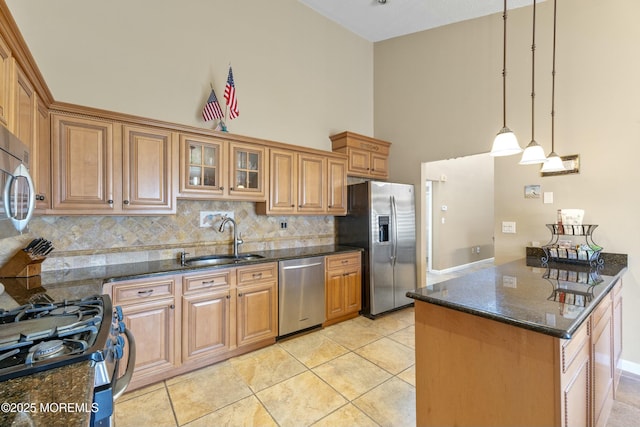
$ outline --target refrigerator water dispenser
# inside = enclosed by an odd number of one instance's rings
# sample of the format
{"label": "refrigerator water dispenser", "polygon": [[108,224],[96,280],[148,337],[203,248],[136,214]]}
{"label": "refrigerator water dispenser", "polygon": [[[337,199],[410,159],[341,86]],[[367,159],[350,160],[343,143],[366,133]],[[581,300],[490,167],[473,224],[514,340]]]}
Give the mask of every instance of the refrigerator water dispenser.
{"label": "refrigerator water dispenser", "polygon": [[378,242],[388,242],[389,240],[389,216],[378,216]]}

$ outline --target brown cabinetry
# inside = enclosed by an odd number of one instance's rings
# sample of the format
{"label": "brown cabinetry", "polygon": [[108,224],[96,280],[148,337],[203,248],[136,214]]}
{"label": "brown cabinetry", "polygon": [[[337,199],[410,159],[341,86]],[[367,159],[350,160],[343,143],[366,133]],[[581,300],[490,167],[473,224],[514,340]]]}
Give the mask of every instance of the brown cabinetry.
{"label": "brown cabinetry", "polygon": [[187,362],[205,357],[211,357],[228,352],[231,347],[231,289],[234,269],[226,269],[208,273],[191,275],[183,277],[182,322],[182,361]]}
{"label": "brown cabinetry", "polygon": [[52,213],[83,214],[160,214],[175,213],[174,174],[177,148],[174,139],[175,133],[156,128],[122,125],[116,122],[89,118],[52,114]]}
{"label": "brown cabinetry", "polygon": [[265,197],[265,172],[264,147],[228,141],[217,138],[181,134],[180,139],[180,188],[179,197],[184,198],[211,199],[221,199],[263,201]]}
{"label": "brown cabinetry", "polygon": [[[112,294],[113,304],[122,306],[125,324],[132,332],[135,338],[136,346],[136,362],[131,386],[146,384],[157,381],[163,378],[174,369],[180,365],[180,356],[175,343],[179,342],[178,325],[179,313],[176,305],[177,281],[175,275],[147,280],[122,282],[105,291]],[[125,346],[125,353],[129,348]]]}
{"label": "brown cabinetry", "polygon": [[591,375],[590,338],[590,327],[589,322],[585,322],[571,340],[561,340],[560,351],[560,362],[561,370],[560,383],[561,397],[560,401],[562,418],[562,426],[590,426],[591,410],[591,405],[589,391],[589,384]]}
{"label": "brown cabinetry", "polygon": [[270,166],[269,195],[267,202],[257,204],[256,211],[260,214],[272,214],[342,215],[346,214],[346,160],[341,157],[335,157],[309,152],[301,152],[280,148],[270,148],[269,153]]}
{"label": "brown cabinetry", "polygon": [[[615,390],[616,357],[621,349],[619,323],[622,306],[620,290],[622,285],[621,278],[597,305],[570,339],[563,339],[419,300],[415,304],[416,352],[416,379],[417,425],[516,425],[605,426],[611,409]],[[455,411],[462,404],[467,411]],[[523,396],[537,397],[523,400]],[[497,407],[502,409],[498,412],[493,411]]]}
{"label": "brown cabinetry", "polygon": [[325,326],[345,320],[357,316],[361,307],[361,291],[362,287],[361,276],[361,256],[360,252],[332,255],[325,257],[325,299],[326,319]]}
{"label": "brown cabinetry", "polygon": [[347,211],[347,182],[346,161],[347,160],[329,157],[327,161],[327,213],[334,215],[346,215]]}
{"label": "brown cabinetry", "polygon": [[130,390],[274,343],[278,331],[277,274],[277,263],[271,262],[244,266],[205,270],[181,275],[162,276],[154,279],[125,281],[114,284],[106,283],[103,291],[112,296],[113,304],[122,306],[126,325],[132,332],[136,341],[137,357]]}
{"label": "brown cabinetry", "polygon": [[351,132],[342,132],[342,133],[331,136],[332,146],[332,151],[346,154],[348,160],[347,175],[352,176],[386,180],[388,177],[388,159],[390,142],[380,140],[361,135]]}
{"label": "brown cabinetry", "polygon": [[11,76],[12,58],[11,51],[2,37],[0,37],[0,123],[9,128],[10,82]]}
{"label": "brown cabinetry", "polygon": [[239,347],[269,339],[275,339],[278,331],[277,263],[267,263],[237,268],[237,343]]}

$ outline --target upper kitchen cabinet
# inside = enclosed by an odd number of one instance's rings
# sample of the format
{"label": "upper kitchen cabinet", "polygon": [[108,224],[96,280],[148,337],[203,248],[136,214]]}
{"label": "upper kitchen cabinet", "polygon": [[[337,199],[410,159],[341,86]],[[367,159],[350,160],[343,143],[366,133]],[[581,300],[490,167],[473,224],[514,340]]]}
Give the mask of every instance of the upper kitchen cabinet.
{"label": "upper kitchen cabinet", "polygon": [[261,214],[326,214],[326,166],[327,162],[326,157],[322,155],[277,148],[270,148],[270,178],[268,202],[257,204],[257,212]]}
{"label": "upper kitchen cabinet", "polygon": [[179,197],[190,198],[222,197],[227,186],[226,181],[227,175],[222,171],[226,161],[225,153],[226,143],[211,138],[180,134],[180,158]]}
{"label": "upper kitchen cabinet", "polygon": [[347,211],[347,161],[343,158],[339,158],[329,157],[327,160],[327,213],[334,215],[346,215]]}
{"label": "upper kitchen cabinet", "polygon": [[51,208],[51,137],[50,116],[48,108],[42,100],[36,96],[35,111],[35,148],[31,155],[31,159],[32,169],[31,173],[36,190],[36,209],[42,211]]}
{"label": "upper kitchen cabinet", "polygon": [[3,38],[0,36],[0,122],[5,126],[9,127],[9,121],[8,117],[9,113],[9,98],[11,69],[12,61],[11,52]]}
{"label": "upper kitchen cabinet", "polygon": [[241,143],[213,137],[180,134],[180,198],[245,200],[252,201],[265,201],[265,149],[262,145]]}
{"label": "upper kitchen cabinet", "polygon": [[122,207],[123,211],[134,213],[176,213],[174,190],[175,165],[177,160],[176,134],[170,131],[156,128],[125,125],[122,155],[123,175],[123,194]]}
{"label": "upper kitchen cabinet", "polygon": [[265,150],[263,146],[242,143],[231,141],[229,143],[229,154],[230,158],[229,165],[229,197],[233,199],[254,200],[265,200],[265,181],[266,173]]}
{"label": "upper kitchen cabinet", "polygon": [[284,148],[271,148],[269,151],[270,166],[269,195],[267,202],[257,204],[256,212],[260,214],[275,215],[281,214],[346,215],[346,161],[343,156],[331,153],[297,151]]}
{"label": "upper kitchen cabinet", "polygon": [[114,142],[121,139],[121,126],[109,121],[53,114],[51,118],[52,192],[52,208],[53,212],[105,214],[113,211],[122,203],[121,192],[116,190],[121,184],[122,169],[121,160],[121,145]]}
{"label": "upper kitchen cabinet", "polygon": [[332,146],[332,151],[347,154],[348,161],[347,174],[351,176],[386,180],[388,177],[388,159],[390,142],[380,140],[361,135],[351,132],[342,132],[342,133],[331,136]]}
{"label": "upper kitchen cabinet", "polygon": [[175,203],[173,179],[175,175],[177,148],[175,133],[155,128],[139,126],[124,126],[116,122],[91,118],[52,114],[52,213],[61,214],[175,214]]}

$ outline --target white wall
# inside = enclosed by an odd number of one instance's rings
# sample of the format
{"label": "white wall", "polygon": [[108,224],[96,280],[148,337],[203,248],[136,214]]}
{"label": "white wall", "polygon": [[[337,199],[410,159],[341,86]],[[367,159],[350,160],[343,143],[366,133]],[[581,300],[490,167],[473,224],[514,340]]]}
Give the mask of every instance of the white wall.
{"label": "white wall", "polygon": [[373,45],[330,21],[295,0],[280,0],[276,2],[207,0],[174,1],[168,0],[105,1],[89,0],[7,0],[8,5],[44,77],[56,100],[199,127],[212,128],[213,122],[203,123],[201,112],[212,83],[224,109],[223,92],[230,62],[233,67],[241,116],[228,122],[229,132],[326,150],[331,150],[329,135],[346,130],[371,135],[373,130]]}
{"label": "white wall", "polygon": [[[541,178],[537,166],[519,166],[517,156],[495,160],[495,212],[496,264],[524,257],[526,245],[532,240],[544,242],[550,237],[544,224],[554,222],[558,208],[581,208],[586,210],[585,222],[600,224],[594,238],[606,251],[629,254],[629,269],[624,278],[623,358],[640,371],[640,343],[634,333],[640,326],[640,312],[632,308],[640,304],[640,285],[638,280],[640,231],[636,225],[640,199],[633,186],[640,181],[640,168],[636,165],[640,152],[640,56],[636,55],[640,34],[637,18],[640,14],[640,3],[632,0],[562,0],[558,4],[556,99],[556,151],[561,155],[580,154],[581,174]],[[501,126],[502,16],[494,15],[378,43],[374,47],[375,136],[393,142],[390,164],[391,179],[422,184],[420,163],[489,151],[494,136]],[[510,11],[508,20],[507,121],[524,147],[531,137],[531,7]],[[552,1],[538,4],[536,44],[536,140],[550,152]],[[524,199],[524,185],[540,184],[543,191],[554,192],[554,204],[543,204],[541,199]],[[517,221],[517,235],[501,234],[499,225],[502,220]],[[421,221],[425,216],[419,211],[417,218]]]}

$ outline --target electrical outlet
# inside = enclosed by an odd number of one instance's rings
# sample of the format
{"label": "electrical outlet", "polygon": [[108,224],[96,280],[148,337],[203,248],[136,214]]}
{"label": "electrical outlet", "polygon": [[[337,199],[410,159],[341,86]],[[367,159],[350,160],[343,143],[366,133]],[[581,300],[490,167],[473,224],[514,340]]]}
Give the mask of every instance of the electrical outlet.
{"label": "electrical outlet", "polygon": [[213,211],[200,211],[200,227],[213,227],[216,222],[220,221],[223,216],[226,216],[234,220],[234,212],[232,211],[217,212]]}
{"label": "electrical outlet", "polygon": [[476,249],[476,253],[479,254],[480,254],[480,246],[477,246]]}
{"label": "electrical outlet", "polygon": [[280,228],[282,229],[286,229],[287,227],[287,223],[286,221],[282,221],[281,223],[280,221]]}

